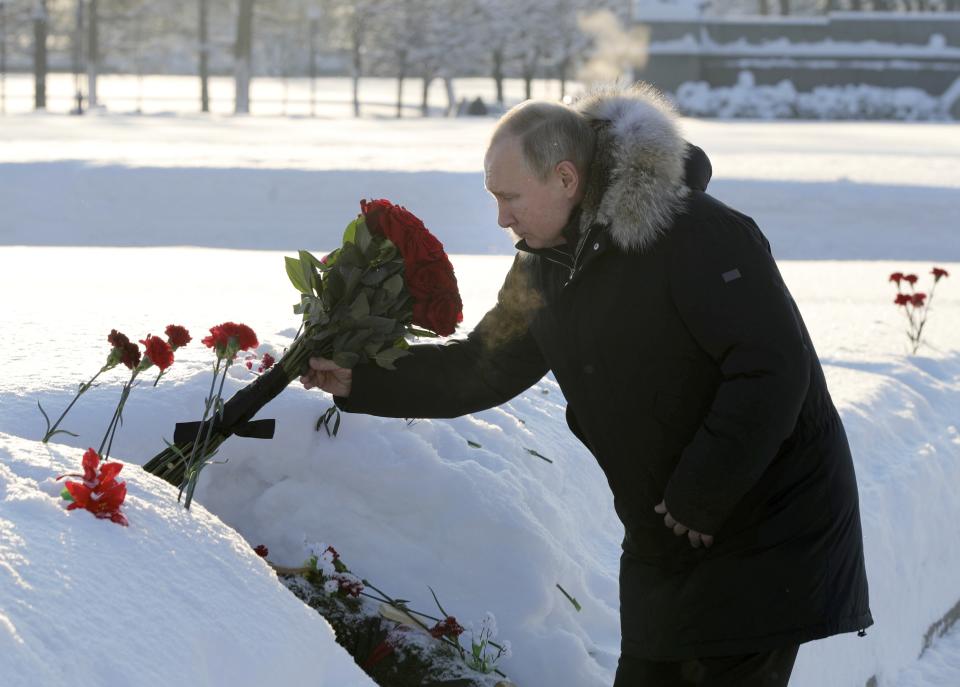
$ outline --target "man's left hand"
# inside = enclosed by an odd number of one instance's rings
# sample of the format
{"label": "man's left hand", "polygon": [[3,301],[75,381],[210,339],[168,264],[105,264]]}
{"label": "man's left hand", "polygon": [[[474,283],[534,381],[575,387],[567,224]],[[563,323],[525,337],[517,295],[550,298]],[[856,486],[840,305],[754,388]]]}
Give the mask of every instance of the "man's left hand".
{"label": "man's left hand", "polygon": [[686,533],[691,545],[695,548],[699,548],[701,545],[707,548],[712,547],[715,538],[711,535],[704,534],[693,530],[675,520],[668,511],[665,501],[662,501],[653,508],[659,514],[663,514],[665,526],[673,530],[676,536],[680,536]]}

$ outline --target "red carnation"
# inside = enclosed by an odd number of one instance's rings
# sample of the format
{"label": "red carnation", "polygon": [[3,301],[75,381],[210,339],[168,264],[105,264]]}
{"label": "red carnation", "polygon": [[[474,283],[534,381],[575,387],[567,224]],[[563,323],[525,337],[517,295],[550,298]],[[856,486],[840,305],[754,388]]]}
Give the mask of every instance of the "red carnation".
{"label": "red carnation", "polygon": [[265,545],[261,544],[254,548],[255,553],[259,556],[265,558],[268,556],[269,552],[268,548]]}
{"label": "red carnation", "polygon": [[259,345],[255,332],[248,325],[231,322],[226,322],[210,328],[210,335],[201,340],[207,347],[216,349],[218,356],[232,357],[237,351],[255,348]]}
{"label": "red carnation", "polygon": [[894,272],[896,273],[891,274],[889,278],[889,282],[895,282],[898,286],[904,277],[903,273],[899,272]]}
{"label": "red carnation", "polygon": [[926,294],[922,292],[918,292],[913,294],[912,295],[911,300],[913,307],[922,307],[926,298],[927,298]]}
{"label": "red carnation", "polygon": [[126,347],[126,345],[130,343],[128,337],[114,329],[113,328],[108,336],[108,341],[113,348],[122,349]]}
{"label": "red carnation", "polygon": [[446,618],[438,622],[429,631],[432,637],[439,639],[444,636],[454,639],[458,637],[464,632],[464,628],[459,624],[453,616],[447,616]]}
{"label": "red carnation", "polygon": [[274,357],[270,353],[265,353],[262,357],[261,361],[261,365],[259,367],[259,372],[263,372],[272,368],[276,361]]}
{"label": "red carnation", "polygon": [[334,561],[341,559],[339,553],[335,550],[333,546],[328,546],[325,550],[325,552],[330,552],[332,556]]}
{"label": "red carnation", "polygon": [[135,343],[127,342],[124,347],[121,357],[121,362],[130,369],[134,369],[140,364],[141,358],[141,353],[138,346]]}
{"label": "red carnation", "polygon": [[939,281],[943,277],[948,277],[949,273],[945,269],[934,267],[931,272],[935,278],[935,282]]}
{"label": "red carnation", "polygon": [[192,338],[187,329],[181,326],[171,324],[166,327],[165,332],[169,344],[174,350],[188,344],[192,339]]}
{"label": "red carnation", "polygon": [[913,274],[908,274],[903,277],[904,281],[906,281],[913,286],[918,280],[918,279],[917,275]]}
{"label": "red carnation", "polygon": [[910,294],[901,293],[896,296],[895,300],[895,304],[904,306],[911,303],[912,299]]}
{"label": "red carnation", "polygon": [[126,495],[126,484],[116,479],[123,466],[121,463],[100,463],[100,456],[91,448],[84,453],[82,464],[84,468],[84,481],[80,483],[68,481],[64,484],[72,502],[67,509],[72,510],[80,508],[88,510],[98,518],[107,519],[124,526],[128,525],[126,517],[119,511]]}
{"label": "red carnation", "polygon": [[152,336],[148,334],[147,338],[139,342],[144,345],[145,351],[145,355],[161,372],[167,369],[174,361],[173,349],[165,340],[158,336]]}

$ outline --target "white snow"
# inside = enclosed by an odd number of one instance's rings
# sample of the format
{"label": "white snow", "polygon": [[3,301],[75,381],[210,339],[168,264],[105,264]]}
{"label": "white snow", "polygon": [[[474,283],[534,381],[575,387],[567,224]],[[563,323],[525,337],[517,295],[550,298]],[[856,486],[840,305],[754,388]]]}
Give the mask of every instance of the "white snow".
{"label": "white snow", "polygon": [[268,683],[291,684],[309,677],[324,685],[374,685],[333,640],[333,632],[324,619],[293,597],[238,533],[200,505],[187,513],[176,503],[176,489],[129,463],[119,473],[129,489],[123,509],[132,525],[125,528],[81,510],[67,511],[59,493],[63,487],[57,476],[79,471],[78,451],[65,446],[43,444],[0,432],[0,684],[9,687],[74,684],[159,686],[182,682],[190,685],[251,687]]}
{"label": "white snow", "polygon": [[[119,394],[119,372],[82,397],[64,425],[82,436],[47,450],[35,442],[43,427],[35,402],[57,413],[103,361],[111,327],[138,339],[171,323],[185,324],[198,340],[207,327],[232,318],[255,327],[267,352],[279,353],[297,326],[281,256],[296,248],[331,249],[360,197],[387,196],[416,211],[449,247],[465,298],[466,331],[492,302],[509,262],[510,246],[483,191],[480,161],[492,121],[238,118],[16,115],[0,119],[0,294],[0,336],[7,344],[0,387],[0,521],[0,573],[28,581],[0,586],[0,678],[22,666],[55,669],[49,646],[72,655],[88,649],[62,621],[63,578],[30,575],[92,556],[93,572],[65,572],[90,585],[115,581],[119,627],[143,627],[132,616],[167,605],[169,633],[189,618],[212,652],[233,652],[262,627],[245,620],[254,614],[308,629],[293,637],[275,630],[261,664],[300,678],[324,675],[314,654],[339,666],[327,626],[280,586],[248,546],[265,543],[277,564],[300,565],[304,539],[334,544],[352,570],[420,610],[435,611],[428,584],[458,621],[479,623],[491,611],[514,656],[500,666],[519,686],[598,687],[611,684],[619,648],[617,569],[621,533],[603,474],[564,426],[562,396],[551,376],[501,408],[453,420],[415,422],[346,415],[336,440],[312,427],[330,399],[293,385],[258,415],[279,422],[274,440],[231,439],[217,456],[230,462],[206,469],[190,515],[177,509],[174,490],[134,468],[162,449],[176,422],[198,418],[209,381],[210,353],[196,341],[185,348],[159,386],[134,388],[112,453],[127,465],[129,529],[63,509],[47,485],[51,476],[78,468],[83,448],[97,445]],[[877,622],[865,638],[845,635],[802,646],[791,687],[860,687],[875,674],[881,687],[960,684],[958,628],[940,639],[918,660],[926,631],[960,600],[960,503],[954,497],[960,478],[960,246],[955,236],[958,136],[948,125],[685,122],[686,135],[711,154],[716,197],[755,217],[767,234],[812,335],[853,447],[860,491],[872,608]],[[912,358],[888,274],[914,270],[927,290],[934,263],[952,272],[938,287],[926,334],[928,345]],[[128,657],[153,628],[113,636],[114,650]],[[196,597],[191,605],[147,580],[184,580]],[[239,365],[228,380],[227,395],[251,378]],[[130,566],[104,579],[98,560]],[[560,583],[584,608],[579,614],[555,586]],[[263,597],[220,613],[220,603]],[[208,572],[221,582],[207,599]],[[230,642],[215,623],[230,618]],[[346,676],[319,684],[364,684]]]}

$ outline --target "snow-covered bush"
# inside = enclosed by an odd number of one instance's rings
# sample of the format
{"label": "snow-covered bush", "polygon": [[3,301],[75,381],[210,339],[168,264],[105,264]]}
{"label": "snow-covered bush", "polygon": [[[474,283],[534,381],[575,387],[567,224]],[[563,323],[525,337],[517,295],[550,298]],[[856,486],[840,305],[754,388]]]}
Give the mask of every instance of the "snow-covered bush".
{"label": "snow-covered bush", "polygon": [[678,88],[674,99],[682,113],[692,116],[725,118],[855,120],[901,120],[910,121],[943,120],[950,118],[939,99],[915,88],[883,88],[865,85],[827,86],[818,87],[810,92],[798,92],[790,80],[782,81],[775,85],[757,85],[751,72],[742,72],[734,86],[712,88],[707,82],[686,82]]}

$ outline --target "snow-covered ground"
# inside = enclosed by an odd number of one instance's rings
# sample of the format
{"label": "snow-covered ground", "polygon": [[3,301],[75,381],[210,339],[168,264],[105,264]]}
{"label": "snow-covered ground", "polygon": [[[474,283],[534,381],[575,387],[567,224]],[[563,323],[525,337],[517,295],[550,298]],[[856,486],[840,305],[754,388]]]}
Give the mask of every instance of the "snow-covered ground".
{"label": "snow-covered ground", "polygon": [[[120,391],[118,371],[82,398],[64,425],[82,435],[48,451],[33,443],[43,428],[35,401],[56,412],[103,362],[111,327],[140,338],[174,321],[199,334],[223,320],[245,321],[260,333],[263,351],[280,352],[297,325],[281,256],[301,246],[320,252],[333,247],[361,197],[386,196],[418,212],[449,247],[465,297],[466,331],[490,305],[509,263],[510,246],[483,191],[480,163],[492,121],[159,117],[108,115],[79,119],[47,114],[0,117],[0,336],[8,344],[0,382],[0,577],[0,682],[88,645],[55,626],[60,579],[57,566],[89,544],[135,579],[143,566],[162,566],[152,578],[217,572],[223,583],[216,600],[260,592],[265,607],[284,593],[266,570],[205,510],[179,518],[172,491],[128,465],[130,529],[58,510],[48,481],[100,440]],[[877,623],[864,638],[846,635],[802,646],[791,687],[860,687],[876,674],[879,687],[960,685],[960,628],[937,640],[918,662],[926,631],[960,600],[960,505],[954,497],[960,478],[960,251],[954,210],[960,180],[952,169],[960,149],[956,128],[944,125],[732,123],[685,121],[685,130],[714,160],[714,195],[759,219],[806,319],[852,442],[859,482],[872,606]],[[500,666],[519,686],[600,687],[611,683],[619,646],[616,575],[621,532],[602,473],[563,425],[563,396],[550,376],[504,407],[453,420],[407,422],[348,415],[336,440],[312,429],[330,399],[294,385],[260,412],[279,421],[274,440],[231,439],[217,456],[230,462],[207,468],[197,500],[251,544],[267,544],[274,562],[296,566],[304,560],[303,538],[334,544],[354,571],[420,610],[433,611],[430,584],[447,610],[465,622],[492,610],[514,656]],[[143,463],[162,448],[176,422],[198,418],[209,380],[210,353],[196,342],[182,350],[160,386],[135,388],[112,454],[128,463]],[[929,344],[911,358],[887,274],[916,270],[925,289],[934,263],[952,272],[939,286],[926,333]],[[301,637],[259,655],[264,664],[322,676],[316,665],[291,659]],[[127,580],[118,598],[141,590],[148,609],[167,602],[171,616],[187,612],[177,596]],[[321,624],[301,616],[289,611],[329,657],[337,652]],[[136,553],[180,541],[189,554],[160,562]],[[228,617],[240,639],[256,636],[249,608]],[[189,539],[199,527],[224,533],[216,545]],[[239,366],[228,381],[228,394],[251,377]],[[88,592],[104,577],[90,572],[75,588]],[[582,604],[579,614],[556,587],[558,583]],[[342,676],[320,684],[364,684]]]}

